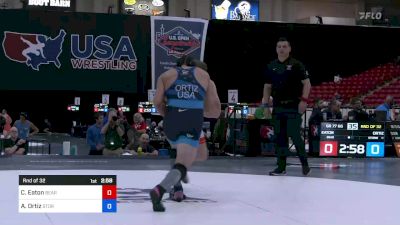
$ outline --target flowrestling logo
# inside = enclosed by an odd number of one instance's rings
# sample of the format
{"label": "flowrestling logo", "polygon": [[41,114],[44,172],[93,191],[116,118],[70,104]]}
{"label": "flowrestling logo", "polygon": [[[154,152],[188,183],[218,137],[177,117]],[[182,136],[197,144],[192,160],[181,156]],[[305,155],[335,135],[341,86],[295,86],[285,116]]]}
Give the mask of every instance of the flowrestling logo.
{"label": "flowrestling logo", "polygon": [[61,64],[59,58],[62,52],[62,47],[66,33],[65,31],[61,29],[56,37],[52,38],[48,36],[42,34],[24,33],[20,33],[9,31],[4,31],[4,37],[2,45],[5,56],[9,59],[16,62],[25,64],[27,66],[39,72],[40,65],[53,63],[57,68],[61,68]]}

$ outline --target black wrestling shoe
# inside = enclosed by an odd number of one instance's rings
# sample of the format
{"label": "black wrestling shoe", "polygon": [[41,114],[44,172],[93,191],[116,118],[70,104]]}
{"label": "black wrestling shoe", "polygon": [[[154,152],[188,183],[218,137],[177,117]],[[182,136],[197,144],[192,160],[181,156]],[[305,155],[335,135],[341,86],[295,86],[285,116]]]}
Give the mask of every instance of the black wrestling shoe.
{"label": "black wrestling shoe", "polygon": [[174,186],[173,190],[170,193],[170,199],[177,202],[180,202],[186,199],[186,195],[183,193],[183,189],[182,186]]}
{"label": "black wrestling shoe", "polygon": [[163,205],[161,201],[162,199],[163,194],[161,189],[162,188],[157,185],[156,187],[151,190],[150,194],[151,202],[152,200],[153,210],[155,212],[163,212],[165,211],[165,207]]}

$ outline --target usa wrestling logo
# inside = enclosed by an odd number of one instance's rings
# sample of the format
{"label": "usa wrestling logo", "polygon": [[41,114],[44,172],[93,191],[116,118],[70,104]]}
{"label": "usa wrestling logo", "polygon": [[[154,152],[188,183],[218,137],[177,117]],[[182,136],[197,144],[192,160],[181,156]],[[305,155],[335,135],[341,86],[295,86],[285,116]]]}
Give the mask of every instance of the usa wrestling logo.
{"label": "usa wrestling logo", "polygon": [[7,31],[4,32],[4,37],[2,45],[5,56],[9,59],[16,62],[25,64],[29,67],[39,72],[40,65],[53,63],[57,68],[61,68],[61,64],[58,58],[62,52],[62,47],[66,33],[64,30],[60,30],[58,35],[53,38],[42,34],[22,33]]}

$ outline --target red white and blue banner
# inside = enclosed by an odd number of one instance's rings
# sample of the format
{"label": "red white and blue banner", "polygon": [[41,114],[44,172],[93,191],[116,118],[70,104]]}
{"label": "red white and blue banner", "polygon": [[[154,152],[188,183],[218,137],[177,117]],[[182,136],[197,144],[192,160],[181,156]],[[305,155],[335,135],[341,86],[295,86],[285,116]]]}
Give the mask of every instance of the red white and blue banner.
{"label": "red white and blue banner", "polygon": [[207,20],[192,18],[164,17],[155,17],[151,17],[151,33],[152,41],[151,39],[152,55],[152,88],[156,89],[156,82],[159,76],[166,71],[176,66],[177,60],[183,55],[190,55],[196,59],[203,60],[207,32],[208,22]]}

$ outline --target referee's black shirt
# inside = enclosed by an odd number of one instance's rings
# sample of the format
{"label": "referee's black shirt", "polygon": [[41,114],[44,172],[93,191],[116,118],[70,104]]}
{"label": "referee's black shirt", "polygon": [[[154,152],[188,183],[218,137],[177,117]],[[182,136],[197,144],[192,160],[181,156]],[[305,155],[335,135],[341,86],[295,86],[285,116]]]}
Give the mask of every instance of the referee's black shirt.
{"label": "referee's black shirt", "polygon": [[302,80],[308,79],[309,77],[308,73],[305,69],[304,65],[299,61],[291,57],[290,57],[283,62],[281,62],[277,59],[269,63],[265,72],[264,77],[264,83],[272,85],[271,95],[274,99],[274,107],[297,108],[300,101],[300,97],[302,96],[303,85]]}

